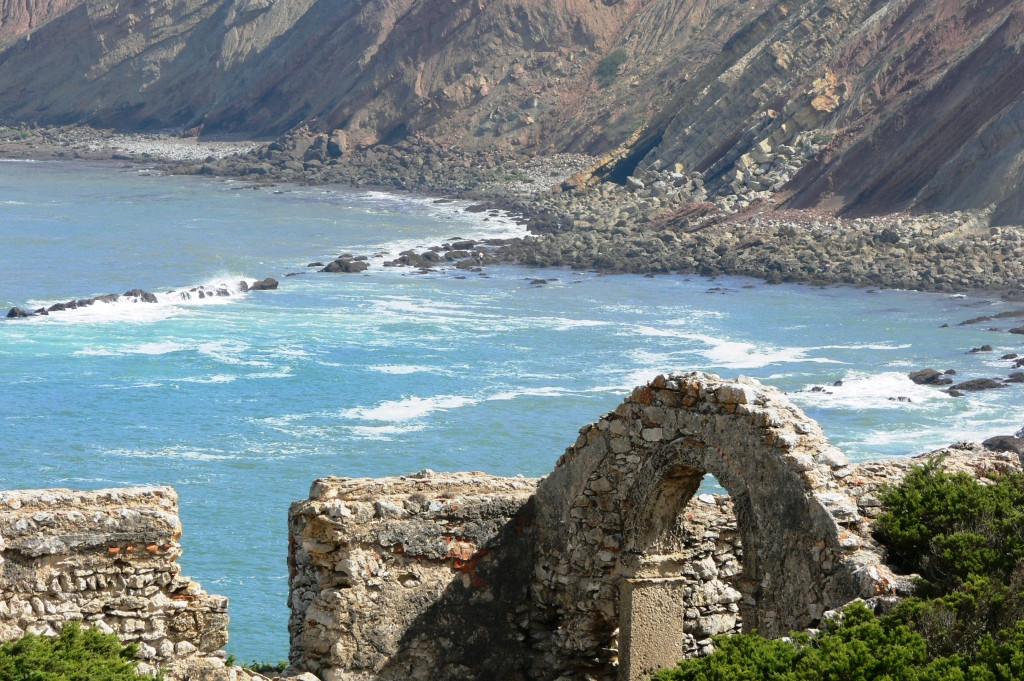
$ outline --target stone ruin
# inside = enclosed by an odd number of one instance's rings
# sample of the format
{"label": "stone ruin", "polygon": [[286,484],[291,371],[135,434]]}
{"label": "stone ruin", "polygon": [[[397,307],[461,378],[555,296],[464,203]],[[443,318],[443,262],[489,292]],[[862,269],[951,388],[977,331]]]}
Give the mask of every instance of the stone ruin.
{"label": "stone ruin", "polygon": [[172,678],[213,678],[225,670],[222,648],[227,641],[227,598],[208,594],[197,583],[181,575],[179,565],[181,528],[175,491],[169,487],[140,487],[82,492],[61,489],[0,492],[0,641],[15,639],[26,633],[54,635],[69,621],[79,621],[139,645],[144,674],[166,667]]}
{"label": "stone ruin", "polygon": [[[707,373],[662,376],[639,388],[615,410],[585,428],[544,480],[490,477],[480,473],[422,474],[390,479],[327,478],[314,482],[309,499],[294,504],[290,512],[291,662],[327,681],[414,679],[502,679],[526,681],[639,680],[681,658],[710,652],[713,634],[755,630],[773,637],[818,625],[825,612],[858,598],[887,600],[909,592],[909,581],[887,569],[869,528],[881,509],[875,491],[903,476],[914,460],[852,464],[824,438],[821,428],[777,390],[751,380],[725,381]],[[1016,455],[990,453],[975,444],[945,450],[946,464],[972,471],[1021,470]],[[728,497],[697,493],[709,473],[729,492]]]}
{"label": "stone ruin", "polygon": [[[771,637],[818,625],[825,613],[856,598],[883,601],[909,593],[910,581],[885,567],[882,550],[871,537],[871,522],[882,510],[877,489],[901,478],[917,459],[849,464],[818,427],[780,392],[751,380],[725,381],[708,373],[660,375],[594,424],[586,426],[546,479],[500,478],[478,473],[430,473],[383,479],[329,477],[314,482],[308,499],[294,503],[289,514],[291,671],[312,673],[324,681],[506,679],[510,681],[636,681],[683,657],[709,653],[714,634],[756,630]],[[88,492],[53,490],[0,493],[0,641],[28,631],[52,633],[74,618],[140,643],[146,668],[167,667],[171,678],[244,681],[247,672],[223,666],[227,603],[179,575],[177,498],[169,487]],[[1018,456],[963,443],[941,451],[945,467],[977,474],[1022,470]],[[699,493],[706,475],[713,475],[729,496]]]}

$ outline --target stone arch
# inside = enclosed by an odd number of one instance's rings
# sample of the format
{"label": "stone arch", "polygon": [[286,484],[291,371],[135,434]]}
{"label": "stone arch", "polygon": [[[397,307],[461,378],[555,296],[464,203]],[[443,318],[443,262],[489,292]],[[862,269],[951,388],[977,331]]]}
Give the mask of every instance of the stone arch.
{"label": "stone arch", "polygon": [[[656,638],[676,636],[707,597],[707,589],[717,590],[723,620],[713,626],[728,631],[729,615],[737,610],[744,630],[775,636],[816,625],[824,612],[860,596],[876,596],[887,587],[876,568],[881,557],[849,531],[858,518],[856,501],[842,490],[851,471],[843,454],[827,442],[820,427],[777,390],[748,379],[730,382],[708,373],[694,373],[660,376],[636,390],[618,408],[580,431],[580,436],[538,488],[532,631],[537,657],[535,678],[642,679],[654,662],[664,664],[683,655],[682,645],[673,640],[653,641],[661,652],[678,644],[669,659],[653,660],[641,649],[645,638],[638,626],[654,626]],[[699,541],[697,531],[721,539],[721,532],[736,534],[742,549],[742,571],[727,583],[714,579],[693,579],[701,564],[688,564],[679,547]],[[705,474],[712,474],[729,493],[729,497],[697,508],[691,503]]]}

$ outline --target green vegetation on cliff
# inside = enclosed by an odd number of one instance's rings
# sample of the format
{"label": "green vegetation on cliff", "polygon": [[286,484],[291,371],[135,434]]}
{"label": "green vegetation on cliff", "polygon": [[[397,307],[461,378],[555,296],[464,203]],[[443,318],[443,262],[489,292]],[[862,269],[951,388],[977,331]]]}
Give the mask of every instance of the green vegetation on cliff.
{"label": "green vegetation on cliff", "polygon": [[124,647],[113,634],[104,634],[95,628],[83,628],[76,622],[69,622],[58,636],[54,638],[28,634],[18,640],[0,645],[0,681],[152,681],[153,677],[139,674],[136,670],[138,647],[132,643]]}
{"label": "green vegetation on cliff", "polygon": [[883,495],[886,512],[875,521],[876,535],[886,546],[896,567],[920,575],[915,596],[899,603],[889,615],[877,616],[860,602],[847,606],[840,617],[825,622],[820,634],[795,634],[787,640],[768,640],[756,634],[715,637],[716,652],[704,658],[684,661],[655,675],[656,681],[798,681],[887,679],[893,681],[941,680],[1012,681],[1024,677],[1024,474],[999,475],[983,485],[967,474],[944,474],[934,462],[911,472],[906,479]]}

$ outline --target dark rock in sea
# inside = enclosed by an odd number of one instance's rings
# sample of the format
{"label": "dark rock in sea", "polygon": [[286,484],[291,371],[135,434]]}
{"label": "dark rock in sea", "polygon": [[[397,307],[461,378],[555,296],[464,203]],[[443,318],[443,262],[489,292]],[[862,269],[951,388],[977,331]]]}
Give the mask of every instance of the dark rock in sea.
{"label": "dark rock in sea", "polygon": [[989,352],[993,350],[991,345],[986,344],[979,347],[972,348],[968,354],[984,352]]}
{"label": "dark rock in sea", "polygon": [[915,383],[921,385],[950,385],[953,383],[952,379],[944,378],[944,374],[932,368],[926,368],[920,370],[911,372],[908,376]]}
{"label": "dark rock in sea", "polygon": [[528,281],[532,285],[544,285],[548,283],[548,279],[532,279]]}
{"label": "dark rock in sea", "polygon": [[36,310],[35,310],[33,314],[38,315],[46,316],[50,315],[46,308],[40,308]]}
{"label": "dark rock in sea", "polygon": [[1013,452],[1019,455],[1024,455],[1024,437],[1006,436],[995,436],[987,439],[982,442],[983,446],[991,451]]}
{"label": "dark rock in sea", "polygon": [[216,295],[220,297],[228,297],[230,296],[230,292],[225,288],[221,288],[216,290]]}
{"label": "dark rock in sea", "polygon": [[114,303],[118,301],[120,297],[118,294],[111,293],[98,296],[94,300],[95,302]]}
{"label": "dark rock in sea", "polygon": [[488,211],[488,206],[481,204],[475,204],[467,207],[464,210],[469,213],[482,213]]}
{"label": "dark rock in sea", "polygon": [[315,261],[313,262],[309,263],[308,262],[307,267],[313,268],[311,267],[323,267],[325,266],[323,262]]}
{"label": "dark rock in sea", "polygon": [[450,243],[450,250],[465,250],[473,248],[477,242],[473,240],[460,240]]}
{"label": "dark rock in sea", "polygon": [[369,268],[369,264],[364,261],[359,261],[347,258],[344,258],[333,261],[319,271],[331,273],[356,273],[364,271]]}
{"label": "dark rock in sea", "polygon": [[279,282],[275,279],[271,277],[267,277],[261,281],[254,282],[249,288],[250,291],[274,290],[278,288]]}
{"label": "dark rock in sea", "polygon": [[911,398],[904,396],[899,396],[897,397],[889,397],[888,400],[897,402],[906,403],[910,403],[912,402]]}
{"label": "dark rock in sea", "polygon": [[239,290],[244,293],[248,291],[249,289],[248,283],[244,280],[239,281]]}
{"label": "dark rock in sea", "polygon": [[835,387],[841,387],[845,384],[843,380],[838,380],[831,384]]}
{"label": "dark rock in sea", "polygon": [[1016,353],[1008,353],[1000,357],[1001,360],[1013,360],[1018,358],[1020,356]]}
{"label": "dark rock in sea", "polygon": [[5,317],[10,318],[18,318],[27,317],[31,314],[24,310],[19,307],[12,307]]}
{"label": "dark rock in sea", "polygon": [[1003,383],[997,380],[984,378],[973,379],[954,385],[951,389],[966,391],[977,391],[1002,388],[1006,387]]}
{"label": "dark rock in sea", "polygon": [[136,298],[144,302],[151,303],[156,303],[157,299],[155,295],[147,291],[140,289],[133,289],[122,294],[126,297]]}
{"label": "dark rock in sea", "polygon": [[51,306],[46,310],[49,312],[65,311],[66,307],[64,303],[58,303]]}
{"label": "dark rock in sea", "polygon": [[1013,334],[1024,335],[1024,326],[1020,326],[1022,327],[1017,327],[1009,329],[1009,333]]}
{"label": "dark rock in sea", "polygon": [[1015,360],[1014,368],[1019,368],[1024,367],[1024,358],[1023,358]]}
{"label": "dark rock in sea", "polygon": [[1018,372],[1012,372],[1009,376],[1005,381],[1007,383],[1024,383],[1024,372],[1016,371]]}
{"label": "dark rock in sea", "polygon": [[84,307],[93,305],[96,301],[96,299],[80,299],[76,301],[77,307]]}
{"label": "dark rock in sea", "polygon": [[963,397],[964,393],[956,389],[951,388],[942,392],[944,392],[952,397]]}

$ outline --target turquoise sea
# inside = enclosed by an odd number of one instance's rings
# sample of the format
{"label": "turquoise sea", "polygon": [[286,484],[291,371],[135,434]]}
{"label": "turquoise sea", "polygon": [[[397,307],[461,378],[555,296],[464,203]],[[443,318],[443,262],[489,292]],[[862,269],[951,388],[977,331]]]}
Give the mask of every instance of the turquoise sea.
{"label": "turquoise sea", "polygon": [[[631,389],[662,371],[704,369],[730,377],[743,373],[786,390],[853,460],[914,454],[959,440],[1011,433],[1024,425],[1024,385],[957,398],[909,382],[906,372],[927,366],[956,369],[963,378],[1007,375],[1006,352],[1024,352],[1024,338],[956,323],[1008,308],[997,300],[922,293],[764,284],[739,278],[604,276],[587,272],[494,267],[481,274],[451,270],[425,275],[381,266],[382,257],[364,274],[318,274],[304,265],[348,252],[372,256],[464,237],[520,235],[522,229],[504,218],[463,212],[464,204],[334,187],[251,188],[239,182],[163,176],[111,164],[0,161],[0,307],[33,307],[140,287],[159,294],[160,302],[104,304],[27,320],[0,320],[0,488],[92,488],[149,483],[174,485],[180,495],[184,573],[231,600],[231,652],[244,661],[287,657],[286,511],[318,475],[385,476],[427,468],[538,476],[548,472],[580,427],[616,406]],[[170,291],[223,282],[232,296],[185,300]],[[238,293],[236,282],[270,276],[282,282],[277,291]],[[993,353],[966,354],[986,342]]]}

